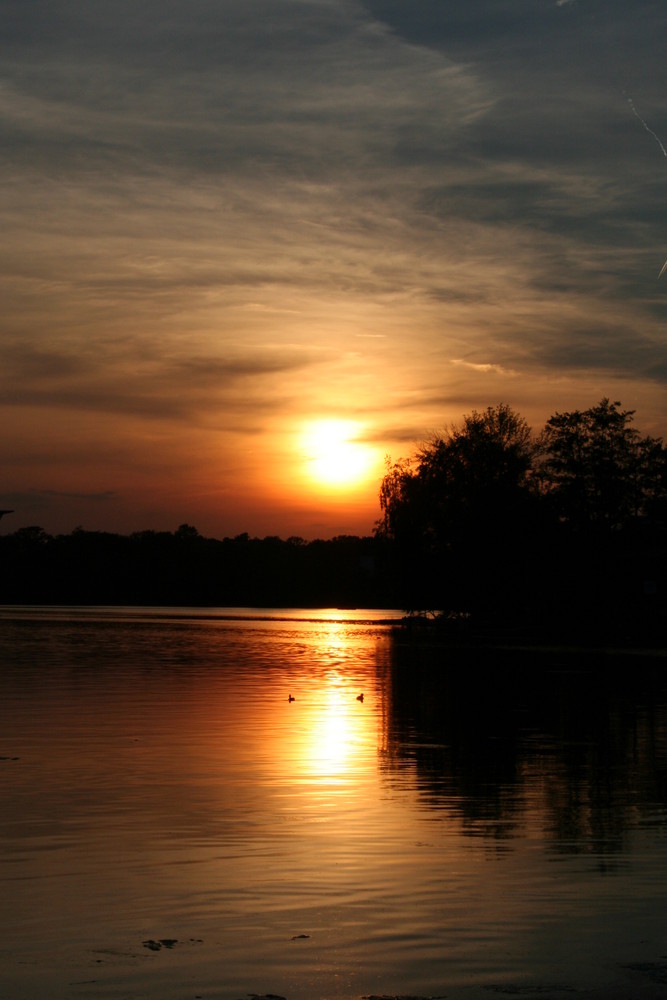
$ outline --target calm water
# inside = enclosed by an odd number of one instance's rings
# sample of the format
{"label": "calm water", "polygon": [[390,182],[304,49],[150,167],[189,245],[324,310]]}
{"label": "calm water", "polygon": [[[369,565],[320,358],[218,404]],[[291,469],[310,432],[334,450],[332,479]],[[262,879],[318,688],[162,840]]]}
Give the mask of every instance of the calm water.
{"label": "calm water", "polygon": [[0,609],[0,996],[5,1000],[80,998],[226,1000],[269,994],[300,1000],[388,995],[478,998],[500,995],[657,997],[667,994],[667,696],[664,660],[574,653],[462,653],[408,645],[384,621],[388,612],[214,612],[113,609]]}

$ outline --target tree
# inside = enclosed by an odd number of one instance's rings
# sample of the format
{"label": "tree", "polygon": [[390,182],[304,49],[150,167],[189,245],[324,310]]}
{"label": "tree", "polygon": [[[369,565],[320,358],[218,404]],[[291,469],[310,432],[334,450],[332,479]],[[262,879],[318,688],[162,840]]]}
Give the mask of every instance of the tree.
{"label": "tree", "polygon": [[403,460],[389,466],[380,490],[381,518],[376,533],[385,540],[393,578],[400,581],[399,599],[405,608],[470,611],[486,621],[528,623],[582,637],[646,635],[664,628],[663,606],[667,583],[667,452],[660,439],[641,435],[631,426],[634,413],[605,398],[587,410],[554,414],[536,442],[523,418],[504,404],[465,417],[461,423],[423,445],[411,462]]}
{"label": "tree", "polygon": [[201,539],[201,537],[197,529],[193,526],[187,523],[181,523],[174,534],[174,536],[179,542],[188,543]]}
{"label": "tree", "polygon": [[503,604],[509,580],[515,586],[524,555],[523,544],[532,509],[530,477],[534,447],[531,431],[524,419],[504,403],[466,416],[461,425],[451,427],[421,447],[414,462],[402,460],[389,466],[380,489],[381,520],[376,532],[393,543],[400,575],[422,606],[438,606]]}
{"label": "tree", "polygon": [[544,574],[540,586],[555,614],[585,636],[598,632],[607,636],[645,636],[663,627],[661,607],[664,601],[667,494],[667,454],[660,439],[643,436],[631,426],[635,411],[623,410],[620,402],[605,398],[585,411],[556,412],[548,421],[540,437],[536,479],[553,528],[549,575]]}
{"label": "tree", "polygon": [[620,402],[603,398],[600,403],[584,411],[558,412],[549,419],[539,441],[540,457],[538,479],[543,493],[548,499],[556,516],[574,530],[616,530],[657,511],[662,506],[667,495],[665,477],[665,450],[660,439],[641,436],[631,425],[635,411],[622,410]]}

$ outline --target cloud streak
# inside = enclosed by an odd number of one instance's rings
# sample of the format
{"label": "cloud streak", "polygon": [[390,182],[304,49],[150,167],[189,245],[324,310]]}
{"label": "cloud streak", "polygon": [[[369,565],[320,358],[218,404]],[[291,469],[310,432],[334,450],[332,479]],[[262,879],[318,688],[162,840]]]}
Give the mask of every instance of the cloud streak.
{"label": "cloud streak", "polygon": [[[623,403],[645,411],[647,430],[665,432],[665,283],[656,284],[667,221],[661,134],[666,134],[659,8],[654,2],[534,5],[483,0],[457,6],[398,0],[247,0],[171,0],[105,4],[0,1],[1,278],[0,403],[19,435],[3,447],[8,491],[51,490],[63,500],[59,527],[86,517],[86,508],[67,509],[68,494],[122,493],[107,483],[99,455],[136,503],[136,522],[118,505],[115,525],[169,527],[180,516],[177,482],[184,496],[212,478],[211,493],[226,496],[225,507],[201,506],[201,530],[306,533],[307,510],[288,485],[297,478],[288,446],[300,423],[319,416],[364,416],[366,437],[392,453],[471,408],[508,398],[538,424],[554,409],[587,404],[621,384]],[[374,490],[347,520],[340,509],[330,531],[371,529],[377,504]]]}

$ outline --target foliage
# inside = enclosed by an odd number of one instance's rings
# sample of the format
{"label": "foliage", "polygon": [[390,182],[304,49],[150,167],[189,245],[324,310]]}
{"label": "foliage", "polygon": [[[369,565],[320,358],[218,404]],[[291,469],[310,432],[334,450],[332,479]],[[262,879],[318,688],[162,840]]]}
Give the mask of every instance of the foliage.
{"label": "foliage", "polygon": [[655,581],[663,578],[667,515],[667,453],[660,439],[641,436],[631,425],[634,413],[605,398],[589,409],[555,414],[536,438],[522,417],[504,403],[464,417],[463,422],[421,446],[412,462],[404,459],[389,465],[380,490],[381,519],[375,530],[391,547],[393,576],[402,584],[403,605],[412,610],[438,607],[444,612],[469,611],[486,620],[574,620],[642,618],[638,610],[648,607],[643,594],[657,592]]}
{"label": "foliage", "polygon": [[642,437],[631,425],[635,411],[622,410],[620,403],[603,398],[600,403],[587,410],[557,413],[549,419],[539,441],[540,463],[538,478],[543,492],[550,500],[555,514],[574,529],[580,530],[593,526],[616,529],[656,510],[665,493],[665,452],[660,439]]}
{"label": "foliage", "polygon": [[23,603],[232,606],[393,606],[389,579],[380,571],[383,543],[372,537],[342,536],[338,538],[308,542],[298,538],[252,538],[246,533],[222,540],[202,537],[196,528],[183,523],[175,532],[145,530],[126,536],[77,528],[69,535],[50,536],[39,527],[23,528],[0,537],[0,558],[4,570],[0,578],[0,603]]}
{"label": "foliage", "polygon": [[515,540],[518,528],[529,519],[532,500],[529,478],[534,447],[527,421],[504,403],[466,416],[461,425],[452,427],[420,448],[415,464],[402,460],[389,467],[380,490],[380,503],[383,516],[376,531],[394,544],[398,575],[417,596],[423,608],[426,593],[431,595],[425,606],[458,606],[458,602],[470,603],[473,590],[482,598],[481,579],[488,600],[502,583],[496,570],[516,561]]}

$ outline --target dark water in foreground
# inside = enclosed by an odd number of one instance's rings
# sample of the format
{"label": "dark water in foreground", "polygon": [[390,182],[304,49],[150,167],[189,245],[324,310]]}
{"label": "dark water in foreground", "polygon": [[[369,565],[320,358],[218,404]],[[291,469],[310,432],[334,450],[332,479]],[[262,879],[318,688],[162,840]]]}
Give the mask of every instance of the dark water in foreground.
{"label": "dark water in foreground", "polygon": [[376,613],[250,613],[90,609],[0,609],[0,997],[7,1000],[99,999],[228,1000],[269,993],[296,1000],[392,995],[489,998],[495,995],[656,997],[667,995],[667,660],[566,652],[459,653],[404,645]]}

